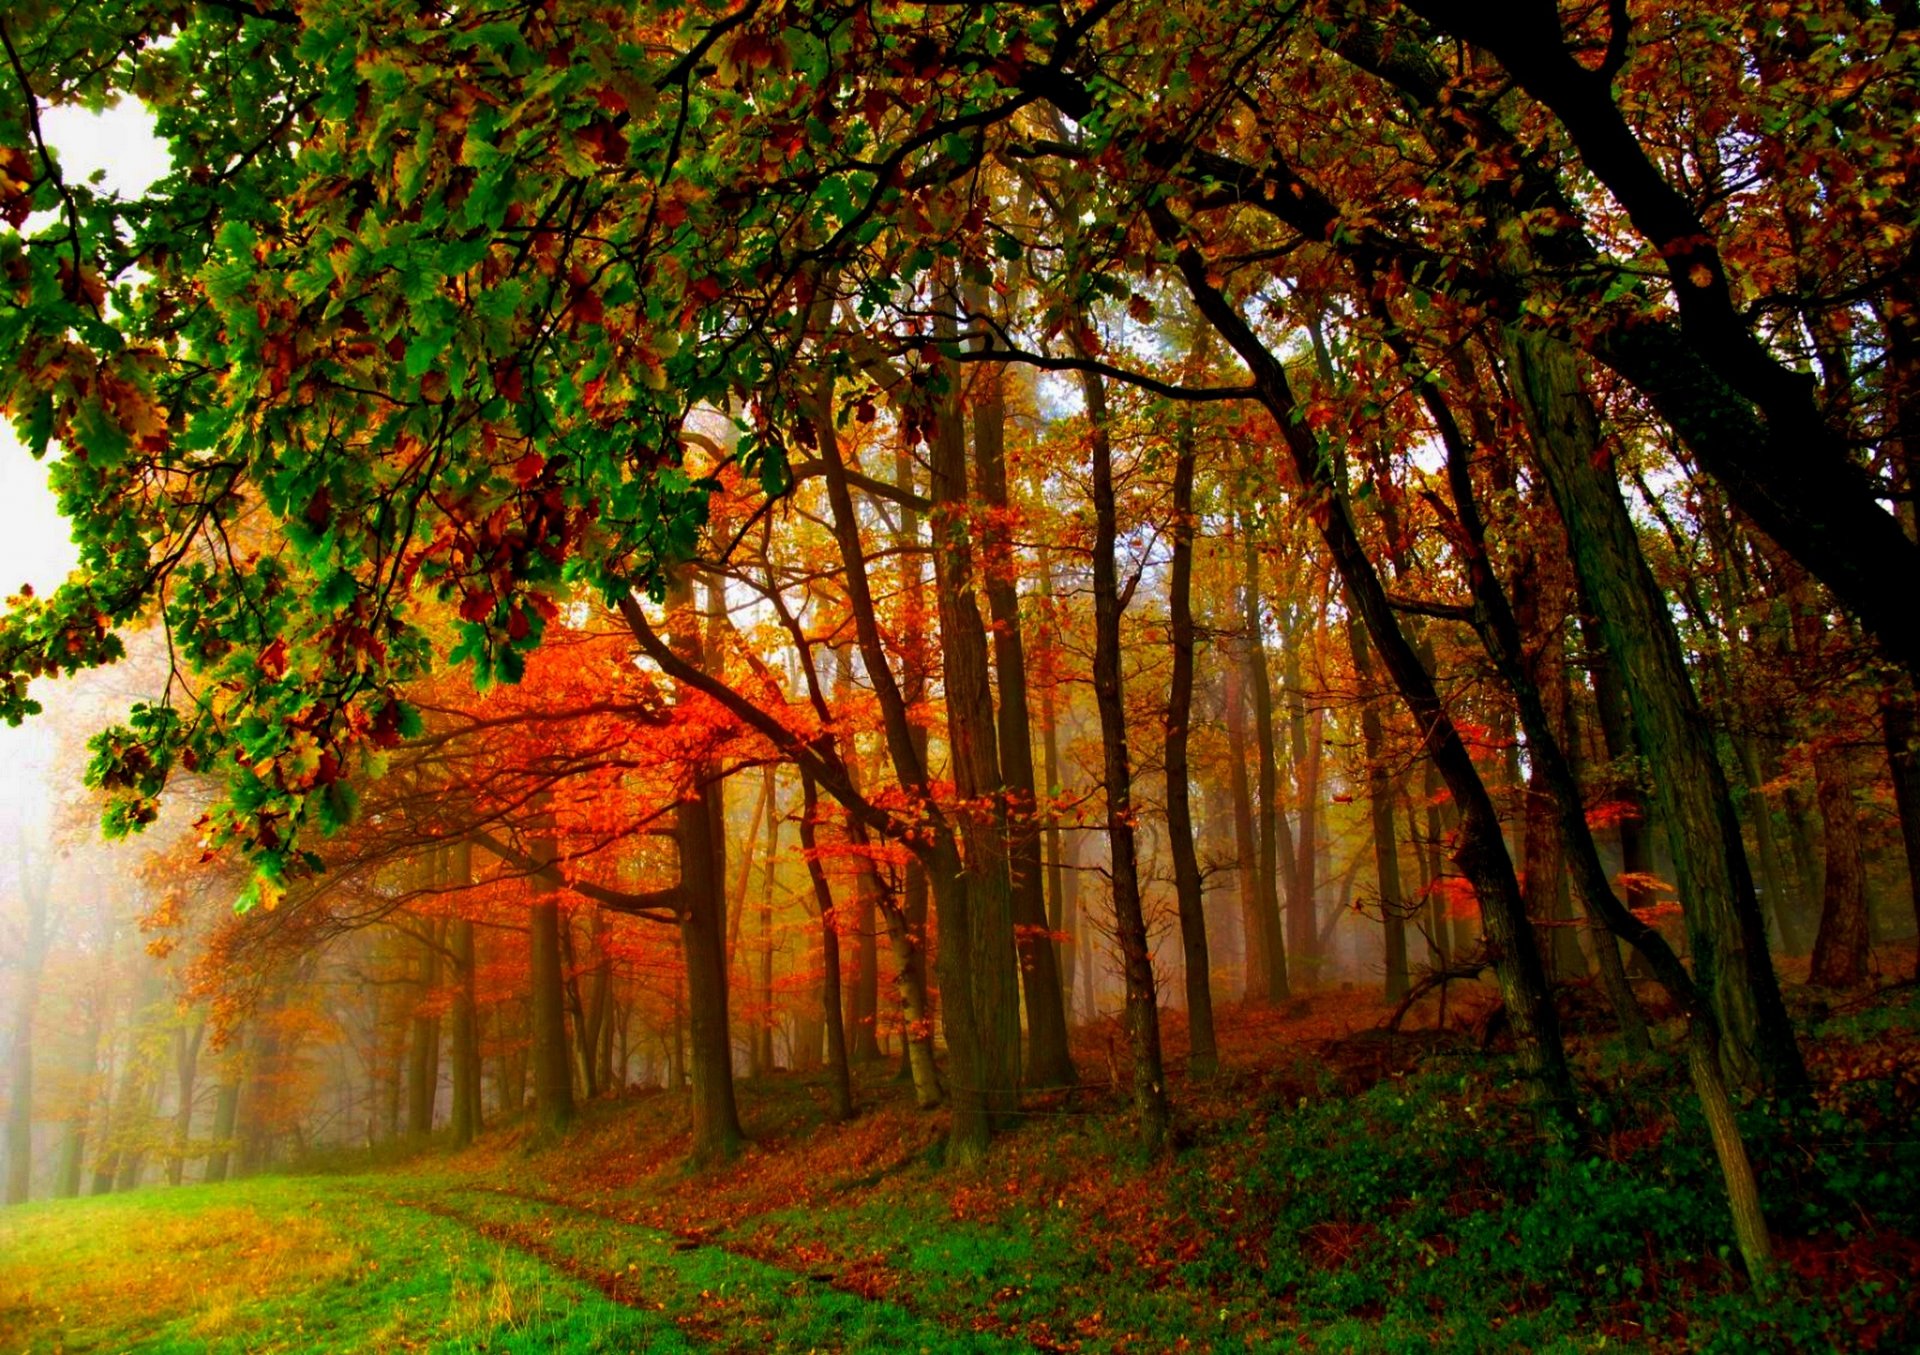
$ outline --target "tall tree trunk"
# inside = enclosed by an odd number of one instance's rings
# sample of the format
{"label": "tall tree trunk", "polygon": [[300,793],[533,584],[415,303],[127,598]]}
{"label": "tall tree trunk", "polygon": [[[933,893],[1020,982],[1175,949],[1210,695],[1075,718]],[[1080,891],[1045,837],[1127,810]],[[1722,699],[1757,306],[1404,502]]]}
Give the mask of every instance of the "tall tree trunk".
{"label": "tall tree trunk", "polygon": [[1586,587],[1579,585],[1580,624],[1604,746],[1610,765],[1606,794],[1621,807],[1616,826],[1623,872],[1626,876],[1626,904],[1631,910],[1649,907],[1655,899],[1649,881],[1654,873],[1646,823],[1646,799],[1642,784],[1642,764],[1637,733],[1630,720],[1628,699],[1619,666],[1608,646]]}
{"label": "tall tree trunk", "polygon": [[[1268,916],[1267,901],[1254,827],[1253,791],[1248,778],[1247,709],[1244,690],[1250,675],[1250,656],[1227,653],[1224,664],[1224,717],[1228,746],[1228,779],[1232,810],[1234,854],[1243,937],[1242,1000],[1256,1005],[1271,1000],[1269,954],[1275,929]],[[1277,899],[1271,913],[1277,918]]]}
{"label": "tall tree trunk", "polygon": [[208,1156],[202,1179],[208,1183],[218,1183],[227,1180],[237,1124],[237,1117],[242,1085],[242,1072],[237,1059],[221,1082],[216,1099],[212,1133],[214,1147]]}
{"label": "tall tree trunk", "polygon": [[[986,1151],[992,1127],[983,1069],[985,1058],[975,1017],[969,939],[973,930],[960,857],[950,824],[930,804],[924,731],[909,718],[924,692],[925,669],[919,646],[920,585],[917,565],[908,569],[904,593],[910,621],[902,681],[896,681],[880,634],[858,524],[832,418],[832,379],[823,377],[811,417],[824,468],[835,536],[846,571],[846,585],[862,659],[880,706],[890,759],[900,786],[929,805],[924,840],[914,844],[917,870],[909,865],[903,927],[911,952],[902,974],[914,967],[923,977],[926,949],[926,896],[930,894],[942,942],[938,951],[943,1023],[947,1035],[953,1096],[947,1151],[953,1161],[975,1160]],[[908,1054],[921,1100],[928,1095],[910,1038]],[[903,450],[900,469],[903,484],[909,477],[909,460]],[[1008,968],[1012,967],[1012,945],[1008,937]]]}
{"label": "tall tree trunk", "polygon": [[[1016,1108],[1019,1079],[1019,983],[1012,895],[1007,853],[1008,829],[990,679],[985,625],[976,599],[966,444],[958,364],[949,360],[940,365],[947,389],[935,398],[931,455],[932,540],[951,765],[956,791],[967,808],[959,817],[964,872],[954,886],[965,891],[966,931],[958,934],[942,926],[938,954],[947,963],[964,947],[973,1002],[972,1021],[979,1052],[978,1085],[991,1121],[1001,1122]],[[950,284],[942,284],[936,329],[945,341],[955,338],[955,298]],[[951,1012],[953,997],[944,977],[940,988]],[[943,883],[935,878],[936,901]]]}
{"label": "tall tree trunk", "polygon": [[1772,966],[1764,926],[1730,793],[1687,673],[1670,613],[1643,556],[1617,485],[1595,459],[1605,444],[1570,351],[1540,336],[1515,332],[1510,346],[1538,461],[1569,533],[1574,564],[1592,601],[1611,656],[1620,664],[1641,747],[1651,763],[1663,769],[1653,787],[1673,855],[1695,966],[1719,1021],[1720,1051],[1736,1081],[1796,1090],[1806,1085],[1806,1075]]}
{"label": "tall tree trunk", "polygon": [[1243,526],[1243,549],[1247,684],[1251,691],[1256,740],[1258,796],[1258,826],[1257,915],[1265,964],[1263,991],[1268,999],[1279,1003],[1290,996],[1289,939],[1281,921],[1279,889],[1283,871],[1291,886],[1297,878],[1290,830],[1278,802],[1277,742],[1263,622],[1259,553],[1250,526]]}
{"label": "tall tree trunk", "polygon": [[1116,567],[1117,517],[1103,381],[1089,372],[1081,380],[1089,418],[1093,501],[1096,523],[1092,560],[1095,619],[1094,690],[1101,720],[1107,827],[1111,853],[1111,877],[1117,938],[1122,956],[1126,1021],[1132,1065],[1132,1097],[1144,1148],[1152,1153],[1164,1145],[1171,1121],[1165,1086],[1155,980],[1139,887],[1121,663],[1121,608]]}
{"label": "tall tree trunk", "polygon": [[1211,1077],[1218,1062],[1210,981],[1211,969],[1202,880],[1194,838],[1188,748],[1193,696],[1195,629],[1191,598],[1191,580],[1196,522],[1193,509],[1196,444],[1193,418],[1184,414],[1177,433],[1172,512],[1172,554],[1169,583],[1169,609],[1172,670],[1165,724],[1166,814],[1181,937],[1190,1042],[1189,1075]]}
{"label": "tall tree trunk", "polygon": [[1409,992],[1409,971],[1405,923],[1408,911],[1401,879],[1398,849],[1393,830],[1395,787],[1385,762],[1383,721],[1373,689],[1375,680],[1365,638],[1350,611],[1346,631],[1358,683],[1363,747],[1366,759],[1369,806],[1377,884],[1384,923],[1385,961],[1385,995],[1388,1002],[1399,1003]]}
{"label": "tall tree trunk", "polygon": [[1869,943],[1865,872],[1852,786],[1843,751],[1826,738],[1814,742],[1812,757],[1826,846],[1819,927],[1813,948],[1809,982],[1819,986],[1844,989],[1860,986],[1868,979]]}
{"label": "tall tree trunk", "polygon": [[554,866],[557,849],[549,797],[543,794],[537,804],[533,854],[538,867],[532,881],[537,894],[529,909],[529,953],[531,1040],[529,1049],[538,1136],[547,1139],[562,1137],[571,1127],[576,1115],[570,1050],[566,1030],[561,934],[562,921],[556,895],[560,878]]}
{"label": "tall tree trunk", "polygon": [[1041,686],[1040,700],[1044,770],[1048,800],[1045,818],[1044,842],[1049,927],[1054,936],[1055,965],[1059,976],[1063,1022],[1070,1024],[1074,1012],[1072,1000],[1077,919],[1069,905],[1069,875],[1063,855],[1064,844],[1057,805],[1063,791],[1058,725],[1056,655],[1058,640],[1053,592],[1053,567],[1051,550],[1041,547],[1038,576],[1042,622],[1041,647],[1048,676]]}
{"label": "tall tree trunk", "polygon": [[[732,1075],[725,944],[723,844],[716,839],[720,816],[718,767],[703,763],[694,769],[696,784],[686,790],[673,815],[679,868],[680,930],[687,977],[692,1095],[692,1156],[696,1164],[731,1159],[745,1140],[738,1119]],[[693,624],[691,578],[683,569],[669,581],[667,601],[672,644],[677,657],[703,672],[716,657],[707,653],[700,629]]]}
{"label": "tall tree trunk", "polygon": [[[455,1149],[469,1146],[482,1126],[481,1069],[477,1001],[477,963],[473,925],[470,919],[456,915],[450,922],[450,947],[456,969],[454,998],[450,1014],[450,1053],[453,1077],[452,1136]],[[471,884],[471,844],[463,839],[448,850],[448,882],[456,891]]]}
{"label": "tall tree trunk", "polygon": [[167,1163],[167,1175],[170,1186],[181,1184],[191,1139],[199,1055],[205,1032],[205,1021],[195,1021],[190,1031],[184,1024],[175,1028],[175,1063],[176,1097],[173,1142]]}
{"label": "tall tree trunk", "polygon": [[[1907,868],[1909,892],[1918,932],[1920,928],[1920,717],[1911,691],[1890,690],[1883,695],[1881,707],[1883,733]],[[1920,953],[1916,953],[1916,979],[1920,979]]]}
{"label": "tall tree trunk", "polygon": [[[1637,932],[1645,930],[1615,901],[1588,824],[1573,749],[1578,749],[1565,667],[1541,662],[1538,646],[1529,652],[1519,613],[1502,587],[1489,557],[1484,519],[1476,495],[1467,440],[1438,389],[1423,382],[1422,397],[1446,450],[1448,478],[1464,540],[1473,624],[1501,679],[1512,693],[1531,764],[1528,811],[1530,838],[1538,830],[1555,834],[1555,850],[1549,858],[1557,883],[1569,865],[1579,887],[1582,908],[1600,943],[1601,976],[1629,1049],[1639,1055],[1650,1048],[1643,1014],[1627,980],[1609,920],[1625,916]],[[1398,338],[1390,341],[1408,372],[1418,371],[1410,346]],[[1559,710],[1549,710],[1540,676],[1551,667]],[[1668,973],[1668,982],[1681,982],[1686,975]]]}
{"label": "tall tree trunk", "polygon": [[817,788],[811,775],[802,770],[803,805],[799,829],[800,841],[818,913],[823,966],[821,1008],[825,1026],[829,1095],[829,1118],[837,1123],[853,1117],[853,1106],[847,1037],[842,1016],[841,961],[834,899],[816,843]]}
{"label": "tall tree trunk", "polygon": [[1285,368],[1212,280],[1206,258],[1187,241],[1169,204],[1158,202],[1147,209],[1157,235],[1175,249],[1175,263],[1203,315],[1240,355],[1252,374],[1257,395],[1287,447],[1295,472],[1311,499],[1310,511],[1333,564],[1354,600],[1377,654],[1420,728],[1426,750],[1440,768],[1463,819],[1454,857],[1476,890],[1522,1067],[1535,1082],[1538,1097],[1556,1119],[1571,1120],[1576,1095],[1509,856],[1500,837],[1498,817],[1484,784],[1427,670],[1401,628],[1385,589],[1364,548],[1345,501],[1345,487],[1336,483],[1318,438],[1302,421]]}
{"label": "tall tree trunk", "polygon": [[1286,630],[1284,678],[1287,694],[1298,819],[1298,835],[1291,852],[1286,921],[1287,943],[1291,970],[1302,971],[1310,982],[1317,974],[1320,961],[1317,910],[1318,865],[1320,848],[1319,815],[1320,777],[1323,759],[1324,710],[1318,705],[1309,708],[1302,685],[1299,638],[1307,619],[1302,615]]}
{"label": "tall tree trunk", "polygon": [[[415,1141],[426,1139],[432,1132],[439,1079],[440,1023],[438,1017],[416,1010],[410,1023],[411,1033],[407,1081],[407,1135]],[[423,920],[423,932],[420,936],[419,975],[417,1005],[430,1003],[439,985],[441,951],[439,943],[440,923],[436,920]]]}
{"label": "tall tree trunk", "polygon": [[[991,621],[994,671],[998,689],[997,754],[1004,802],[1013,924],[1027,1017],[1026,1085],[1038,1087],[1065,1086],[1074,1082],[1057,960],[1048,935],[1027,682],[1028,671],[1017,586],[1018,564],[1012,539],[1005,455],[1006,404],[1001,365],[993,363],[971,365],[974,468],[980,500],[986,511],[979,528],[981,579]],[[974,315],[986,315],[985,290],[969,286],[967,302]]]}
{"label": "tall tree trunk", "polygon": [[762,894],[758,914],[757,974],[755,988],[755,1010],[752,1027],[751,1066],[756,1076],[770,1075],[774,1069],[773,1038],[773,912],[776,877],[775,868],[778,846],[778,817],[775,807],[775,768],[769,765],[765,772],[768,807]]}

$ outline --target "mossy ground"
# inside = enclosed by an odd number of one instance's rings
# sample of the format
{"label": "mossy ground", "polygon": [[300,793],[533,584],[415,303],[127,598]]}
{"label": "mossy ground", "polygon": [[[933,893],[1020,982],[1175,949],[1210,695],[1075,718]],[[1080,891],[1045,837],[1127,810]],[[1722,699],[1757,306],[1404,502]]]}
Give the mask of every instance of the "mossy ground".
{"label": "mossy ground", "polygon": [[0,1215],[0,1350],[821,1350],[914,1351],[1906,1349],[1920,1341],[1920,1007],[1911,988],[1805,1018],[1818,1104],[1788,1121],[1756,1114],[1748,1124],[1782,1258],[1777,1295],[1760,1303],[1737,1266],[1705,1136],[1679,1072],[1661,1060],[1624,1064],[1599,1030],[1575,1040],[1593,1120],[1584,1143],[1539,1135],[1505,1061],[1454,1035],[1369,1036],[1380,1014],[1367,998],[1331,993],[1285,1012],[1229,1014],[1223,1074],[1204,1084],[1179,1084],[1180,1147],[1155,1162],[1134,1155],[1120,1100],[1104,1082],[1114,1033],[1084,1029],[1077,1053],[1089,1087],[1032,1099],[984,1164],[962,1169],[939,1164],[940,1119],[917,1113],[887,1066],[862,1069],[858,1119],[826,1125],[824,1087],[802,1076],[742,1085],[751,1147],[732,1165],[690,1174],[679,1099],[659,1092],[594,1106],[564,1145],[532,1152],[511,1125],[457,1156],[428,1152],[380,1171],[294,1175],[15,1209]]}

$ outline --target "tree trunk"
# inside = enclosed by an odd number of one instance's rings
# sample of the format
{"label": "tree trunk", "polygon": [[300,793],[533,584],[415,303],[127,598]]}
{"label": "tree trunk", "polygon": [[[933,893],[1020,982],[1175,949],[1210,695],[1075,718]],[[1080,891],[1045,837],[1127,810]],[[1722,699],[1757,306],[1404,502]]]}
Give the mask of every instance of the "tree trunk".
{"label": "tree trunk", "polygon": [[572,1078],[572,1060],[566,1030],[560,911],[555,895],[560,879],[553,866],[557,853],[549,795],[541,794],[536,802],[533,853],[538,868],[532,882],[537,893],[529,911],[529,951],[531,1040],[529,1048],[538,1138],[553,1139],[564,1135],[571,1127],[576,1114]]}
{"label": "tree trunk", "polygon": [[[715,836],[720,817],[718,768],[705,763],[694,769],[696,784],[687,788],[673,815],[679,868],[680,930],[687,977],[690,1068],[692,1088],[692,1159],[700,1164],[731,1159],[745,1140],[739,1124],[732,1077],[725,943],[723,846]],[[692,579],[683,568],[669,581],[667,602],[674,652],[692,667],[704,671],[710,661],[700,630],[692,622]]]}
{"label": "tree trunk", "polygon": [[1041,685],[1040,702],[1044,772],[1048,801],[1045,813],[1044,842],[1048,923],[1054,938],[1055,966],[1059,976],[1063,1022],[1070,1025],[1073,1015],[1073,984],[1077,921],[1068,905],[1069,874],[1063,854],[1065,843],[1059,820],[1058,802],[1064,791],[1058,729],[1056,656],[1058,640],[1053,591],[1052,551],[1043,546],[1040,551],[1039,580],[1042,660],[1047,674]]}
{"label": "tree trunk", "polygon": [[1287,895],[1287,948],[1292,972],[1301,972],[1310,983],[1316,976],[1320,962],[1317,917],[1320,776],[1323,757],[1324,710],[1317,706],[1309,710],[1302,687],[1299,638],[1306,619],[1298,616],[1284,637],[1284,679],[1287,691],[1299,833],[1290,853],[1282,849],[1283,865],[1289,864],[1284,858],[1291,857]]}
{"label": "tree trunk", "polygon": [[1191,600],[1191,579],[1196,521],[1193,509],[1196,445],[1193,418],[1184,414],[1177,433],[1172,512],[1172,554],[1169,583],[1169,603],[1172,670],[1165,724],[1166,812],[1182,946],[1190,1043],[1189,1076],[1211,1077],[1218,1063],[1210,982],[1211,970],[1203,891],[1192,820],[1188,747],[1193,695],[1195,631]]}
{"label": "tree trunk", "polygon": [[1265,968],[1261,990],[1270,1002],[1285,1001],[1290,995],[1289,944],[1280,913],[1279,891],[1283,870],[1291,888],[1296,878],[1290,828],[1278,803],[1277,743],[1263,623],[1259,554],[1250,526],[1243,525],[1243,547],[1247,685],[1251,690],[1256,739],[1258,795],[1258,823],[1257,916]]}
{"label": "tree trunk", "polygon": [[209,1183],[224,1182],[227,1178],[237,1123],[237,1114],[241,1091],[241,1070],[236,1065],[224,1078],[217,1094],[212,1132],[214,1147],[210,1153],[203,1174],[203,1181]]}
{"label": "tree trunk", "polygon": [[812,775],[802,771],[803,806],[799,829],[800,840],[818,913],[823,965],[821,1008],[825,1026],[829,1096],[829,1118],[836,1123],[852,1118],[853,1108],[847,1037],[842,1017],[841,969],[840,950],[833,895],[823,865],[818,856],[815,825],[818,813],[818,794]]}
{"label": "tree trunk", "polygon": [[770,1075],[774,1069],[773,1040],[773,913],[779,820],[775,805],[775,768],[770,765],[766,770],[767,826],[762,896],[758,912],[758,935],[757,976],[751,1047],[751,1066],[756,1076]]}
{"label": "tree trunk", "polygon": [[[407,1134],[410,1139],[422,1141],[431,1135],[439,1080],[440,1023],[438,1017],[416,1011],[412,1019],[407,1082]],[[439,944],[440,922],[423,920],[424,933],[420,938],[418,1004],[430,1003],[439,984],[441,951]]]}
{"label": "tree trunk", "polygon": [[1089,416],[1093,501],[1096,523],[1092,562],[1095,620],[1094,689],[1101,722],[1107,829],[1111,854],[1111,878],[1117,938],[1122,957],[1126,1022],[1132,1066],[1132,1099],[1144,1149],[1156,1153],[1165,1142],[1171,1121],[1163,1069],[1155,978],[1139,887],[1121,663],[1121,608],[1116,567],[1117,518],[1103,381],[1087,372],[1081,382]]}
{"label": "tree trunk", "polygon": [[1868,979],[1869,941],[1864,862],[1860,844],[1856,808],[1844,752],[1826,738],[1815,741],[1812,756],[1826,847],[1820,920],[1812,954],[1809,982],[1818,986],[1843,989],[1861,986]]}
{"label": "tree trunk", "polygon": [[1250,661],[1228,649],[1223,655],[1224,720],[1228,747],[1228,773],[1236,881],[1243,936],[1241,997],[1246,1003],[1259,1004],[1271,1000],[1269,953],[1273,929],[1266,915],[1264,890],[1254,827],[1253,791],[1248,778],[1247,715],[1244,689],[1249,677]]}
{"label": "tree trunk", "polygon": [[191,1136],[199,1055],[205,1032],[205,1021],[197,1021],[190,1031],[184,1026],[175,1027],[175,1058],[176,1100],[173,1142],[166,1165],[169,1185],[181,1185]]}
{"label": "tree trunk", "polygon": [[1205,258],[1185,241],[1171,207],[1162,201],[1147,208],[1157,234],[1175,249],[1175,262],[1200,310],[1248,365],[1260,400],[1286,444],[1298,478],[1311,496],[1310,512],[1334,565],[1352,596],[1377,653],[1410,710],[1463,818],[1454,858],[1475,887],[1521,1064],[1551,1116],[1563,1122],[1573,1119],[1574,1086],[1509,857],[1500,838],[1498,817],[1484,784],[1423,663],[1401,629],[1386,592],[1365,551],[1318,438],[1303,422],[1284,367],[1213,282]]}
{"label": "tree trunk", "polygon": [[1731,797],[1687,674],[1670,613],[1643,556],[1617,485],[1594,460],[1605,444],[1570,351],[1542,337],[1515,332],[1510,346],[1538,461],[1569,533],[1573,558],[1614,660],[1621,666],[1639,743],[1650,763],[1663,769],[1653,785],[1673,856],[1696,970],[1717,1016],[1720,1051],[1736,1081],[1803,1089],[1807,1079],[1769,956],[1764,927]]}
{"label": "tree trunk", "polygon": [[[943,1023],[947,1034],[953,1091],[947,1154],[954,1161],[974,1160],[985,1152],[992,1128],[982,1076],[982,1050],[975,1020],[968,941],[972,929],[958,850],[950,826],[928,799],[925,841],[914,844],[916,861],[908,870],[903,926],[907,968],[925,966],[926,895],[930,893],[942,942],[938,951]],[[863,662],[881,708],[890,759],[902,790],[928,797],[924,729],[915,726],[908,715],[924,693],[925,667],[921,660],[918,618],[922,610],[918,565],[907,568],[904,593],[910,625],[901,681],[896,681],[881,638],[856,516],[832,421],[832,379],[823,378],[812,417],[826,475],[834,532],[846,571],[846,586]],[[920,1097],[927,1095],[910,1038],[907,1051]],[[910,459],[903,449],[898,466],[903,483],[910,478]]]}
{"label": "tree trunk", "polygon": [[[965,809],[959,816],[963,873],[953,885],[965,893],[966,931],[948,931],[942,918],[938,953],[948,966],[965,949],[974,1036],[978,1041],[977,1086],[992,1124],[1008,1118],[1018,1105],[1020,996],[1012,896],[1007,851],[1008,831],[984,622],[976,599],[965,431],[957,362],[941,363],[947,389],[935,399],[931,455],[932,540],[952,777]],[[954,338],[954,296],[950,284],[942,284],[937,332],[949,342]],[[944,976],[940,987],[951,1014],[954,995]],[[956,1119],[959,1115],[959,1073],[956,1068]],[[943,885],[936,875],[933,883],[937,903]]]}
{"label": "tree trunk", "polygon": [[[1024,1080],[1031,1087],[1070,1086],[1076,1077],[1069,1050],[1057,957],[1049,943],[1027,684],[1028,673],[1017,584],[1019,565],[1012,540],[1004,448],[1006,407],[1001,365],[971,364],[974,471],[985,516],[979,526],[980,574],[991,620],[994,672],[998,687],[997,754],[1004,803],[1013,925],[1026,1008],[1028,1041]],[[969,286],[968,306],[975,314],[985,315],[985,291]]]}
{"label": "tree trunk", "polygon": [[1373,691],[1374,677],[1365,639],[1350,610],[1346,630],[1358,684],[1363,747],[1366,759],[1369,805],[1377,884],[1384,923],[1386,1001],[1397,1004],[1408,995],[1409,973],[1405,922],[1409,912],[1401,880],[1398,850],[1393,831],[1395,788],[1385,763],[1383,720]]}
{"label": "tree trunk", "polygon": [[[1882,699],[1882,728],[1908,872],[1908,886],[1916,923],[1916,935],[1920,938],[1920,720],[1917,716],[1915,699],[1910,692],[1890,691]],[[1920,952],[1916,952],[1916,979],[1920,979]]]}

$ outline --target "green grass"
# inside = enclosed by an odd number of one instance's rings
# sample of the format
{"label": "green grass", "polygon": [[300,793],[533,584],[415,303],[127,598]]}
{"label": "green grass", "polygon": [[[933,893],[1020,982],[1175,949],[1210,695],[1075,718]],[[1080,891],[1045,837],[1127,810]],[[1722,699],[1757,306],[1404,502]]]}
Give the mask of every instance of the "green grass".
{"label": "green grass", "polygon": [[147,1191],[101,1199],[39,1204],[0,1212],[0,1348],[8,1351],[287,1352],[424,1350],[509,1352],[674,1351],[700,1349],[657,1312],[632,1310],[512,1248],[447,1219],[393,1203],[365,1179],[269,1178],[220,1186]]}
{"label": "green grass", "polygon": [[1579,1061],[1591,1131],[1578,1145],[1540,1137],[1504,1060],[1457,1052],[1354,1080],[1326,1053],[1296,1068],[1267,1034],[1227,1077],[1183,1090],[1181,1148],[1148,1162],[1129,1146],[1123,1107],[1103,1090],[1034,1098],[1027,1121],[973,1167],[938,1166],[939,1119],[915,1111],[886,1068],[863,1070],[858,1119],[825,1125],[821,1088],[805,1078],[772,1078],[742,1087],[752,1142],[737,1163],[690,1173],[683,1101],[663,1094],[592,1106],[566,1141],[541,1149],[510,1125],[458,1156],[435,1151],[352,1175],[315,1173],[0,1211],[0,1351],[859,1351],[965,1355],[1029,1348],[1097,1352],[1785,1350],[1911,1349],[1920,1320],[1920,1041],[1908,993],[1822,1019],[1808,1034],[1819,1104],[1795,1114],[1749,1109],[1746,1124],[1781,1262],[1773,1299],[1757,1300],[1740,1271],[1712,1154],[1681,1070],[1668,1058],[1629,1063],[1591,1042]]}

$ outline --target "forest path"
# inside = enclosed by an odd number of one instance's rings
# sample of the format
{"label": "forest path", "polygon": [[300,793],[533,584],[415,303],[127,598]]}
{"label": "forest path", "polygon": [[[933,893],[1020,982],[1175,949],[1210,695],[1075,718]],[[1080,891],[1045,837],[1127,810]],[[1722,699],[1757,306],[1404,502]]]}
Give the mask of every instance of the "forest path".
{"label": "forest path", "polygon": [[779,1259],[713,1240],[678,1235],[586,1203],[507,1187],[442,1181],[431,1187],[381,1193],[382,1203],[421,1212],[520,1253],[626,1309],[657,1315],[672,1323],[690,1348],[729,1352],[923,1352],[927,1355],[984,1355],[1036,1349],[1032,1345],[993,1333],[962,1329],[889,1300],[863,1294],[834,1274],[781,1264]]}

